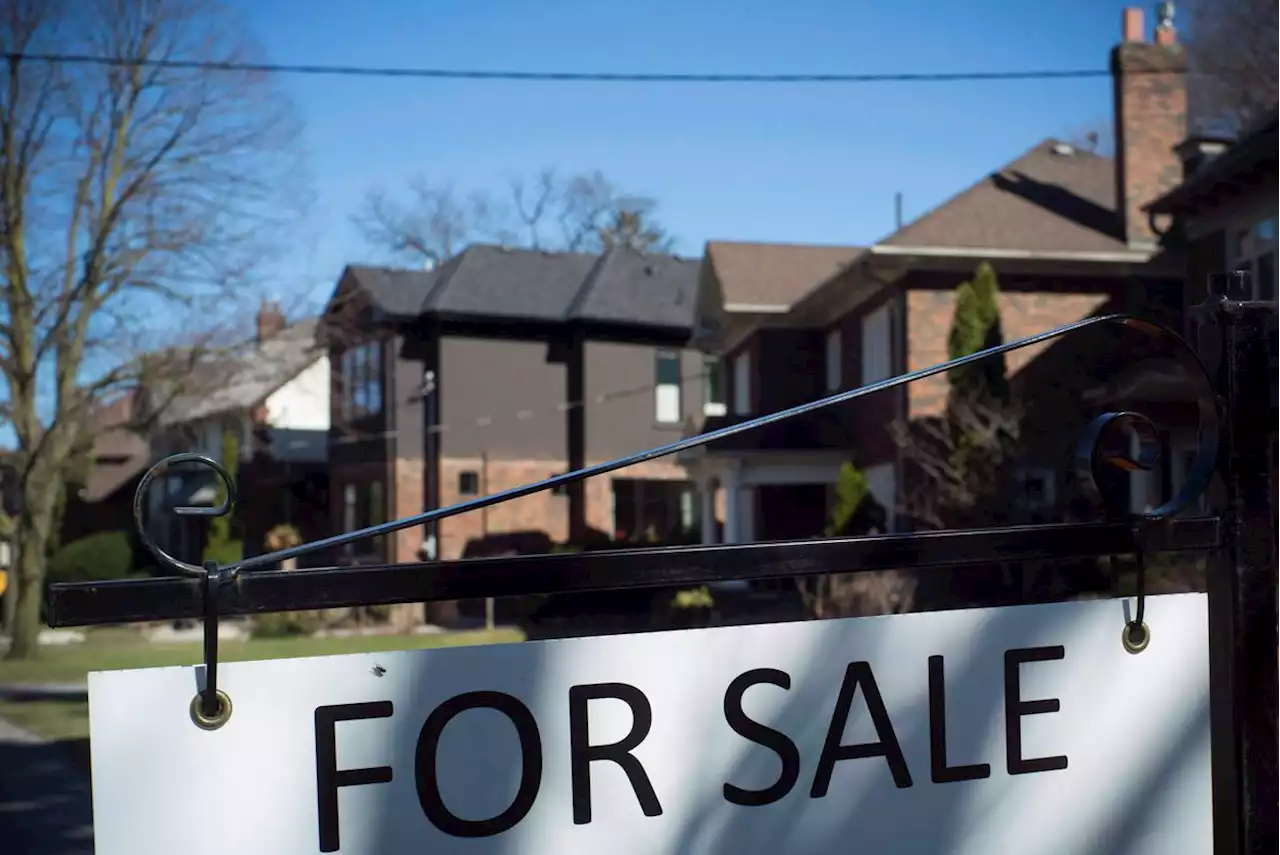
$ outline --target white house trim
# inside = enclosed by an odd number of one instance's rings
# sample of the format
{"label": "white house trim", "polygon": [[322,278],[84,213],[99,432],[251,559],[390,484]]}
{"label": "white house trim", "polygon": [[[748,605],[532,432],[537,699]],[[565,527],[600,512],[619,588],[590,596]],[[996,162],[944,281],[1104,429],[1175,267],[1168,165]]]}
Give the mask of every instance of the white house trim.
{"label": "white house trim", "polygon": [[1109,263],[1144,263],[1154,255],[1154,250],[1142,249],[1113,251],[1021,250],[1002,248],[982,248],[884,245],[874,245],[867,250],[873,255],[882,256],[953,257],[960,258],[1040,260]]}

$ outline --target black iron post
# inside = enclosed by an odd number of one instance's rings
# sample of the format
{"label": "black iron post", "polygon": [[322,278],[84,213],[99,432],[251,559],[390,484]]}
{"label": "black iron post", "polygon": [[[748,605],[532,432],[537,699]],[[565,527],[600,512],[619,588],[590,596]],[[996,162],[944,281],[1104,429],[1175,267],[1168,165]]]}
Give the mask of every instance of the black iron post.
{"label": "black iron post", "polygon": [[1278,667],[1276,518],[1273,485],[1276,474],[1272,452],[1277,418],[1271,401],[1276,379],[1269,352],[1276,305],[1218,298],[1210,323],[1216,323],[1221,350],[1218,368],[1224,431],[1218,470],[1225,499],[1223,510],[1224,546],[1214,554],[1209,571],[1211,683],[1214,771],[1215,853],[1273,853],[1277,851],[1277,729]]}

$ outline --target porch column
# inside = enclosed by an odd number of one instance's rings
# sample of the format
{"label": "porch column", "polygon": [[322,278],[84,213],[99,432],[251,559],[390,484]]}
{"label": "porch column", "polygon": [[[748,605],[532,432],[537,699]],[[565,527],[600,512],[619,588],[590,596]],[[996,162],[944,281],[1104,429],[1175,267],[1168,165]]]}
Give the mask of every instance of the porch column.
{"label": "porch column", "polygon": [[701,504],[701,542],[705,545],[717,544],[716,517],[715,511],[716,505],[716,493],[718,485],[716,479],[709,477],[705,477],[699,481],[699,488]]}
{"label": "porch column", "polygon": [[741,521],[741,488],[739,474],[737,468],[730,468],[722,476],[721,485],[725,493],[724,543],[731,544],[742,542]]}

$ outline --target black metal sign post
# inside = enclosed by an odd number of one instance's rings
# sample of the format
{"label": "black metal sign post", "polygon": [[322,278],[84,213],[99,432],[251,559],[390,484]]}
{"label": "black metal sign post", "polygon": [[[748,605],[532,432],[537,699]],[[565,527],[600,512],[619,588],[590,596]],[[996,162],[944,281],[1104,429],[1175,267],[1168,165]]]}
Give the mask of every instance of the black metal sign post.
{"label": "black metal sign post", "polygon": [[1276,382],[1270,354],[1276,306],[1236,302],[1220,297],[1203,307],[1202,321],[1212,325],[1210,338],[1219,344],[1217,380],[1224,416],[1224,440],[1218,468],[1226,498],[1222,511],[1223,545],[1212,553],[1208,575],[1216,849],[1223,852],[1271,853],[1277,851],[1277,701],[1278,695],[1277,576],[1274,436],[1277,422],[1273,404]]}
{"label": "black metal sign post", "polygon": [[[192,699],[191,716],[199,726],[215,730],[231,715],[231,700],[216,690],[216,623],[219,616],[399,603],[703,584],[726,580],[795,578],[823,573],[935,568],[940,572],[993,563],[1177,552],[1209,554],[1215,849],[1218,853],[1275,853],[1277,846],[1277,650],[1275,461],[1271,458],[1275,421],[1267,328],[1276,305],[1217,300],[1212,312],[1222,325],[1222,357],[1212,378],[1189,345],[1170,329],[1141,318],[1119,315],[1088,319],[966,357],[610,462],[592,466],[504,492],[220,567],[197,567],[168,555],[142,533],[158,560],[178,575],[151,579],[51,585],[47,602],[51,627],[205,617],[206,687]],[[1091,422],[1077,446],[1077,473],[1086,491],[1112,512],[1108,522],[1037,525],[821,540],[547,555],[279,572],[281,561],[450,517],[613,471],[944,372],[962,365],[1107,323],[1169,342],[1199,385],[1199,448],[1182,490],[1158,509],[1127,517],[1127,497],[1108,495],[1099,485],[1106,467],[1150,468],[1158,457],[1155,426],[1138,412],[1106,413]],[[145,491],[155,477],[179,462],[196,462],[214,469],[227,483],[228,502],[218,508],[177,508],[176,513],[214,515],[228,511],[235,488],[217,462],[195,455],[179,455],[161,462],[143,477],[134,503],[140,529]],[[1140,589],[1136,615],[1117,632],[1128,650],[1139,652],[1159,629],[1143,624]],[[1221,515],[1188,518],[1179,514],[1198,503],[1217,475],[1226,494]],[[1137,455],[1114,451],[1114,432],[1127,430],[1139,439]]]}

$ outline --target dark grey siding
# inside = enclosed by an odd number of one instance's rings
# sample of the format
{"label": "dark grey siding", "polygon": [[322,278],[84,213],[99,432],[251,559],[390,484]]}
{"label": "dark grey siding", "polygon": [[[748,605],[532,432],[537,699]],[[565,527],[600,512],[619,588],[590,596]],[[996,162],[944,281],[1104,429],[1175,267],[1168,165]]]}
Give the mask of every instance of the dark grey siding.
{"label": "dark grey siding", "polygon": [[[501,458],[562,460],[566,457],[565,401],[566,381],[564,364],[548,363],[546,344],[454,337],[446,337],[441,341],[440,420],[445,426],[441,452],[444,457],[479,457],[482,453]],[[660,425],[655,422],[656,347],[588,342],[585,349],[587,458],[594,462],[667,443],[681,436],[683,425]],[[682,415],[702,424],[702,356],[694,351],[682,351]]]}

